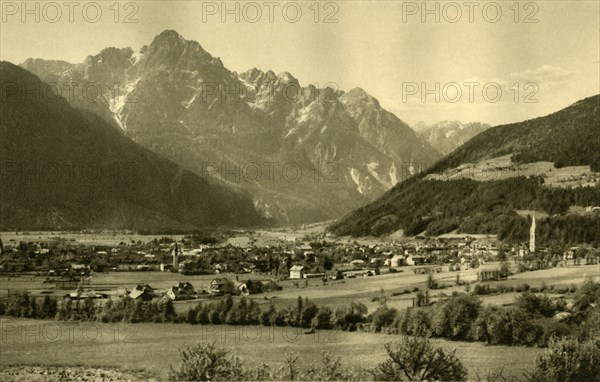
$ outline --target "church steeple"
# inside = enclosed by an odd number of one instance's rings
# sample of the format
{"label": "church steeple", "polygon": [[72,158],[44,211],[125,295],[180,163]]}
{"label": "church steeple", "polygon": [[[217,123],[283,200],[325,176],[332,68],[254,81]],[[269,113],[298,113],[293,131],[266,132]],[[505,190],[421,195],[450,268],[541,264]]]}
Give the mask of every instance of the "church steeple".
{"label": "church steeple", "polygon": [[532,216],[532,223],[530,229],[529,250],[531,253],[535,252],[536,248],[536,242],[535,244],[536,238],[536,222],[535,211]]}
{"label": "church steeple", "polygon": [[172,266],[175,270],[179,268],[179,263],[178,258],[180,251],[176,241],[175,244],[173,251],[173,264]]}

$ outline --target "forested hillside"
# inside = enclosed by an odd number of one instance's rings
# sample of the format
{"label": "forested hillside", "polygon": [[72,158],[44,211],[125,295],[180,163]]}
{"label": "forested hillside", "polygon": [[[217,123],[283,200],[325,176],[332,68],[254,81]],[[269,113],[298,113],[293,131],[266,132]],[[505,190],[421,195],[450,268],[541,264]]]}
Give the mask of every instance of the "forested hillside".
{"label": "forested hillside", "polygon": [[495,127],[480,134],[439,162],[428,171],[398,185],[376,201],[351,213],[331,226],[332,231],[339,235],[382,235],[401,229],[408,235],[424,234],[435,235],[451,232],[498,234],[502,240],[526,240],[529,223],[527,218],[518,215],[515,210],[535,210],[547,212],[551,217],[540,222],[541,240],[568,243],[582,242],[600,243],[600,216],[590,214],[582,216],[567,215],[570,206],[600,206],[600,187],[570,188],[552,188],[545,186],[542,177],[517,177],[508,179],[482,182],[467,179],[446,181],[440,180],[424,180],[426,175],[468,163],[512,153],[516,161],[523,162],[540,161],[553,161],[557,166],[578,165],[589,165],[597,172],[600,168],[600,152],[598,142],[600,138],[600,95],[586,99],[554,114],[521,123]]}

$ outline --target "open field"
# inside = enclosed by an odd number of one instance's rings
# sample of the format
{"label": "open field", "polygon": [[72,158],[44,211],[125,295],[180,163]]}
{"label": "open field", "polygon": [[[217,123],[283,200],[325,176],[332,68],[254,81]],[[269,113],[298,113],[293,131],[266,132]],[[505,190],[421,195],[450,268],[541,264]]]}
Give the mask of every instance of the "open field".
{"label": "open field", "polygon": [[[112,324],[41,321],[2,318],[0,322],[2,345],[0,352],[0,366],[15,365],[57,365],[113,368],[119,370],[139,370],[162,380],[167,378],[170,365],[176,366],[179,362],[178,348],[184,348],[202,342],[214,342],[220,346],[232,349],[251,366],[263,361],[274,367],[282,366],[285,352],[299,352],[301,367],[320,362],[322,349],[341,357],[345,365],[366,368],[371,368],[386,358],[383,345],[397,337],[392,335],[359,332],[319,331],[314,334],[303,334],[302,329],[273,327],[195,326],[184,324]],[[479,343],[452,342],[443,340],[434,340],[435,344],[450,350],[456,347],[457,355],[469,370],[471,378],[503,365],[507,371],[517,374],[533,365],[535,358],[542,350],[536,348],[489,346]],[[133,365],[127,369],[123,365]]]}
{"label": "open field", "polygon": [[[413,273],[414,267],[401,267],[399,273],[391,273],[368,277],[349,278],[342,280],[329,280],[325,286],[320,279],[298,280],[285,280],[277,282],[283,287],[282,291],[251,295],[260,305],[273,303],[278,307],[286,305],[294,305],[298,296],[306,297],[319,304],[334,307],[348,305],[352,302],[359,302],[366,305],[370,311],[378,306],[378,302],[372,300],[383,289],[388,298],[388,305],[399,309],[411,306],[415,287],[422,291],[426,290],[427,275]],[[189,281],[198,290],[205,289],[217,275],[202,275],[188,276],[167,272],[110,272],[93,274],[88,289],[115,296],[127,289],[131,289],[140,283],[147,283],[157,290],[164,290],[180,281]],[[579,285],[588,277],[600,281],[600,265],[584,265],[534,271],[516,274],[503,281],[493,282],[489,284],[511,286],[526,283],[533,287],[556,285],[561,286]],[[27,276],[16,277],[2,275],[0,279],[0,296],[13,292],[26,290],[37,296],[49,295],[60,296],[72,291],[54,289],[54,284],[43,284],[45,277]],[[464,281],[475,282],[479,271],[489,269],[497,269],[498,264],[487,264],[479,268],[453,272],[446,271],[434,274],[434,278],[440,284],[449,287],[430,291],[430,296],[434,297],[440,293],[450,294],[454,291],[464,292],[466,287],[454,285],[457,275]],[[509,293],[499,296],[483,296],[484,303],[504,304],[511,303],[518,293]],[[197,304],[197,300],[175,302],[177,311],[185,311],[190,306]],[[269,276],[254,274],[239,275],[240,282],[250,279],[265,279]],[[235,280],[236,276],[232,274],[219,275]],[[403,294],[406,289],[412,293]]]}
{"label": "open field", "polygon": [[166,236],[178,241],[185,235],[145,235],[115,231],[110,231],[99,233],[87,233],[68,231],[45,231],[11,232],[5,231],[0,233],[0,236],[5,244],[16,243],[20,241],[27,242],[49,242],[59,239],[63,239],[74,243],[90,245],[103,245],[112,246],[117,245],[121,242],[127,243],[140,241],[146,243],[151,241],[156,238]]}
{"label": "open field", "polygon": [[478,181],[484,181],[501,180],[521,176],[542,176],[547,187],[583,187],[596,185],[600,174],[595,172],[592,172],[590,166],[568,166],[557,168],[552,162],[542,161],[523,164],[514,163],[511,158],[512,154],[499,157],[482,160],[476,163],[465,163],[458,167],[446,170],[440,174],[429,174],[424,178],[430,180],[443,180],[472,179]]}
{"label": "open field", "polygon": [[[156,238],[167,237],[180,242],[185,235],[183,234],[150,234],[146,235],[123,231],[106,231],[90,233],[75,231],[1,231],[0,236],[5,244],[18,243],[19,241],[28,242],[49,242],[61,239],[69,241],[73,243],[91,245],[101,245],[114,246],[121,242],[128,243],[132,241],[146,243],[150,242]],[[320,234],[324,232],[327,226],[331,221],[316,223],[295,228],[285,228],[253,231],[252,237],[273,238],[291,241],[297,239],[302,240],[306,234]],[[246,246],[250,235],[248,232],[241,230],[235,232],[224,244],[240,245]]]}

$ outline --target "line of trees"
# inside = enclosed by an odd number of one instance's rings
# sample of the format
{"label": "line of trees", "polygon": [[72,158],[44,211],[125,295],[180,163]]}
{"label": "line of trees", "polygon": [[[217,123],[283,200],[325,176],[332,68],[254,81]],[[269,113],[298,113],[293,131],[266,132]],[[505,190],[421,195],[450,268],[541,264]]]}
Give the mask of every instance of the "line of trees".
{"label": "line of trees", "polygon": [[[549,297],[528,292],[524,293],[517,298],[513,306],[506,308],[492,305],[484,306],[478,296],[466,294],[455,294],[431,306],[419,306],[399,312],[382,304],[372,315],[372,324],[376,331],[385,330],[390,333],[443,338],[464,341],[481,341],[492,345],[501,344],[506,345],[547,346],[553,337],[568,337],[584,339],[592,339],[600,335],[600,297],[600,284],[588,280],[576,293],[574,305],[568,312],[564,300],[553,301]],[[559,321],[553,317],[560,312],[565,312],[565,318]]]}
{"label": "line of trees", "polygon": [[[364,304],[354,302],[334,309],[326,306],[319,306],[305,298],[299,297],[295,306],[277,308],[271,303],[265,310],[253,300],[245,297],[235,300],[230,296],[212,302],[200,302],[186,312],[177,313],[171,300],[150,302],[129,299],[109,300],[104,303],[97,303],[92,299],[59,301],[47,295],[41,303],[27,294],[14,294],[0,304],[0,315],[31,318],[53,318],[57,320],[70,320],[137,323],[141,322],[207,324],[286,326],[319,329],[334,329],[352,331],[359,329],[408,335],[444,338],[461,341],[479,341],[491,344],[538,346],[547,346],[552,337],[570,337],[588,339],[600,335],[600,282],[586,281],[575,294],[573,307],[568,309],[563,299],[555,301],[544,295],[527,292],[520,295],[511,307],[484,306],[476,294],[456,293],[431,305],[428,296],[417,300],[417,306],[399,311],[388,306],[385,297],[379,298],[380,305],[371,315]],[[554,316],[562,312],[565,317],[558,321]]]}
{"label": "line of trees", "polygon": [[230,295],[216,301],[201,302],[184,313],[176,313],[172,300],[164,300],[149,302],[129,299],[109,300],[103,303],[98,303],[93,299],[73,300],[67,299],[60,301],[52,297],[46,296],[42,304],[38,304],[36,299],[26,293],[12,294],[4,301],[0,301],[0,314],[15,317],[80,321],[116,322],[139,323],[143,322],[166,323],[210,324],[284,326],[321,329],[336,329],[354,331],[358,329],[360,325],[368,322],[368,308],[363,304],[354,302],[347,306],[332,309],[326,306],[320,307],[307,299],[298,297],[296,307],[285,307],[277,309],[272,303],[267,309],[261,308],[254,300],[244,297],[235,301]]}

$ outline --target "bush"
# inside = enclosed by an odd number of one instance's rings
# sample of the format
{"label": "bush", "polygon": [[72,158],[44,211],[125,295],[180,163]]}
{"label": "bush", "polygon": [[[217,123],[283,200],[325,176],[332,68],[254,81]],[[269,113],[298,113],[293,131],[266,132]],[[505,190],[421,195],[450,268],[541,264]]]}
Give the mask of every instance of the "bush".
{"label": "bush", "polygon": [[595,382],[600,381],[600,339],[596,338],[583,342],[579,342],[574,339],[551,340],[548,350],[537,359],[535,368],[532,372],[528,374],[528,379],[532,381],[546,381],[569,382],[584,381]]}
{"label": "bush", "polygon": [[477,297],[468,295],[458,295],[447,299],[437,306],[436,306],[432,324],[435,335],[456,340],[465,340],[469,338],[470,332],[481,308],[481,302]]}
{"label": "bush", "polygon": [[593,304],[600,303],[600,283],[589,280],[584,283],[575,296],[574,303],[575,308],[582,312],[587,309]]}
{"label": "bush", "polygon": [[531,320],[531,316],[521,309],[513,308],[507,311],[506,320],[509,321],[512,331],[512,335],[510,345],[519,345],[532,346],[541,343],[543,343],[544,331],[542,327]]}
{"label": "bush", "polygon": [[322,351],[321,354],[322,365],[320,367],[312,368],[306,372],[306,375],[298,375],[299,379],[313,381],[348,381],[365,380],[366,376],[363,372],[354,370],[353,368],[344,367],[339,356],[333,356],[327,351]]}
{"label": "bush", "polygon": [[556,304],[548,297],[546,295],[542,296],[538,296],[533,293],[524,293],[516,299],[515,306],[520,309],[521,309],[533,317],[537,317],[541,316],[546,317],[551,317],[555,314],[556,310]]}
{"label": "bush", "polygon": [[486,295],[492,293],[493,290],[491,290],[489,284],[475,284],[475,285],[473,289],[473,294],[476,295]]}
{"label": "bush", "polygon": [[331,309],[327,307],[322,307],[324,308],[321,308],[316,316],[313,321],[313,326],[318,329],[331,329],[332,325],[331,321],[332,319],[333,313]]}
{"label": "bush", "polygon": [[398,329],[401,334],[428,337],[432,334],[431,323],[431,309],[423,308],[410,308],[405,310],[397,316],[392,326]]}
{"label": "bush", "polygon": [[429,289],[437,289],[439,285],[438,286],[438,282],[434,279],[433,274],[429,273],[428,276],[427,281],[427,285]]}
{"label": "bush", "polygon": [[554,337],[559,338],[567,337],[573,335],[573,330],[570,326],[563,322],[558,321],[548,318],[540,318],[533,321],[533,324],[542,329],[543,335],[538,339],[537,344],[538,346],[545,347],[549,345],[550,339]]}
{"label": "bush", "polygon": [[428,292],[425,293],[419,292],[415,295],[414,306],[419,307],[429,306],[430,304],[429,296]]}
{"label": "bush", "polygon": [[501,279],[505,279],[512,274],[511,273],[510,268],[507,262],[502,262],[500,267],[499,269],[500,277]]}
{"label": "bush", "polygon": [[169,380],[176,381],[217,381],[240,380],[244,380],[243,362],[238,358],[229,354],[229,350],[220,349],[216,348],[214,344],[199,344],[194,347],[186,350],[180,350],[181,365],[177,370],[172,367],[170,369]]}
{"label": "bush", "polygon": [[476,340],[487,342],[489,344],[512,344],[512,330],[510,317],[507,317],[506,310],[495,306],[485,306],[481,311],[475,322],[475,331],[474,335]]}
{"label": "bush", "polygon": [[467,371],[458,359],[455,357],[454,352],[450,353],[446,353],[442,348],[434,348],[428,339],[420,337],[405,337],[399,342],[386,344],[385,348],[390,359],[380,364],[373,372],[375,379],[381,381],[447,380],[456,381],[464,381],[467,377]]}
{"label": "bush", "polygon": [[600,305],[596,305],[593,309],[590,309],[587,313],[585,320],[579,325],[578,330],[579,330],[578,337],[582,340],[586,340],[594,338],[600,338]]}
{"label": "bush", "polygon": [[382,328],[391,326],[394,321],[396,317],[398,312],[395,308],[390,308],[385,305],[382,305],[373,313],[372,318],[372,324],[376,332],[380,332]]}

